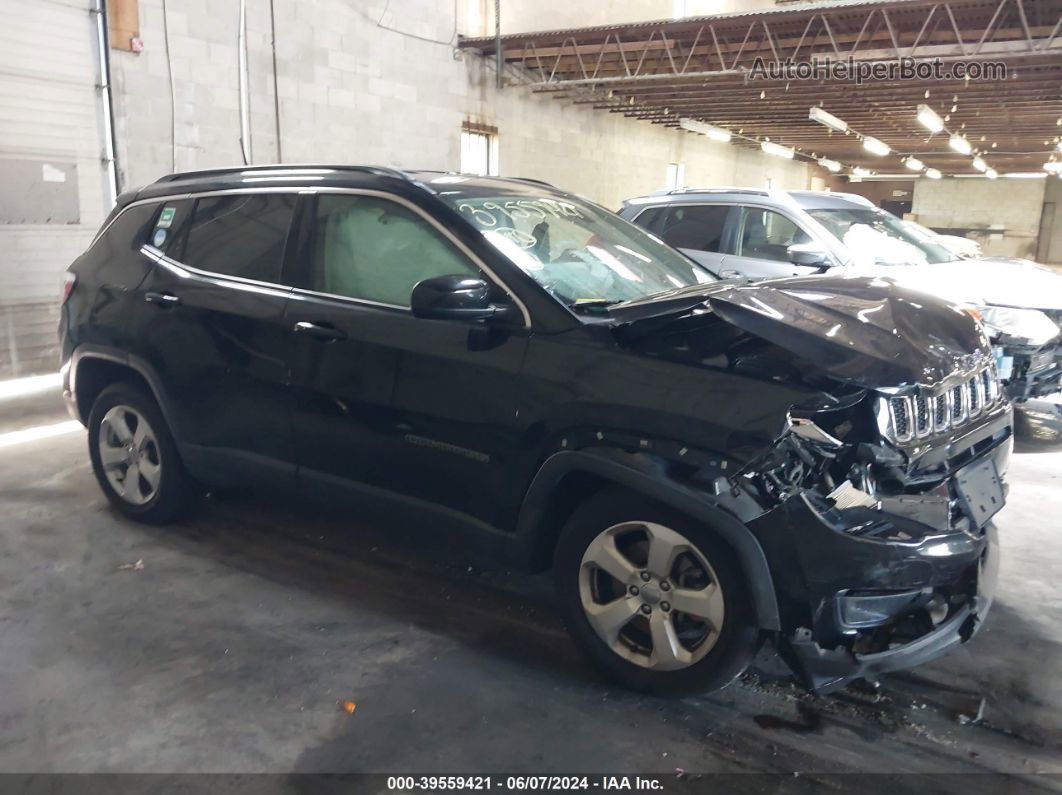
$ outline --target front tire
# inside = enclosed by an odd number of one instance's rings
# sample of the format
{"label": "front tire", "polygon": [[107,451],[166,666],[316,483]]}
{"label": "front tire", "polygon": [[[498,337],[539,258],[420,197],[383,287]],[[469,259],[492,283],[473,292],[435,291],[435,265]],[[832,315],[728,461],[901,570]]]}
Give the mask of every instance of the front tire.
{"label": "front tire", "polygon": [[728,546],[706,526],[672,510],[625,491],[611,488],[590,498],[574,512],[562,532],[555,552],[554,575],[566,623],[575,641],[610,678],[632,689],[663,695],[701,693],[724,687],[745,669],[759,646],[760,636],[738,560]]}
{"label": "front tire", "polygon": [[89,452],[95,476],[108,501],[124,515],[145,523],[160,524],[174,520],[186,510],[194,497],[192,483],[184,468],[169,430],[154,399],[136,386],[119,382],[104,389],[93,404],[88,423]]}

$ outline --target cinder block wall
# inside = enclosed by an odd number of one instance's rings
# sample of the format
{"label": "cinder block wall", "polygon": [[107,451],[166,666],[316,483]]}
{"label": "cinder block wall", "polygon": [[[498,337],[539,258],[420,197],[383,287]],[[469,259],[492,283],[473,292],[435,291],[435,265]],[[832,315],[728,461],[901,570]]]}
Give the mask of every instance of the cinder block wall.
{"label": "cinder block wall", "polygon": [[[503,34],[616,24],[717,14],[739,11],[745,12],[775,6],[775,0],[594,0],[590,2],[558,2],[551,0],[540,2],[517,2],[502,0],[501,29]],[[472,0],[458,8],[462,15],[463,31],[472,36],[492,35],[494,31],[494,0]]]}
{"label": "cinder block wall", "polygon": [[95,26],[87,0],[53,3],[0,0],[0,103],[0,348],[0,379],[57,370],[59,361],[56,331],[64,271],[88,244],[109,208],[98,116]]}
{"label": "cinder block wall", "polygon": [[1045,179],[945,179],[939,180],[920,179],[915,182],[912,211],[918,222],[936,228],[977,227],[985,231],[969,235],[980,241],[985,255],[1036,258],[1036,246],[1045,190]]}
{"label": "cinder block wall", "polygon": [[[808,188],[811,169],[803,163],[786,161],[693,135],[554,100],[514,84],[498,91],[492,64],[455,49],[454,4],[443,0],[398,0],[366,8],[339,0],[275,0],[277,89],[281,135],[280,157],[287,163],[337,161],[450,170],[459,169],[460,125],[467,119],[498,127],[501,174],[545,179],[614,208],[624,198],[663,187],[668,162],[685,162],[687,184],[763,186],[770,177],[777,187]],[[167,62],[161,0],[141,0],[142,53],[112,52],[123,176],[129,185],[143,184],[171,171],[236,164],[240,159],[237,48],[238,0],[186,0],[168,5],[169,58]],[[253,162],[278,161],[269,3],[248,3]],[[171,142],[170,79],[172,69],[176,105],[175,148]]]}

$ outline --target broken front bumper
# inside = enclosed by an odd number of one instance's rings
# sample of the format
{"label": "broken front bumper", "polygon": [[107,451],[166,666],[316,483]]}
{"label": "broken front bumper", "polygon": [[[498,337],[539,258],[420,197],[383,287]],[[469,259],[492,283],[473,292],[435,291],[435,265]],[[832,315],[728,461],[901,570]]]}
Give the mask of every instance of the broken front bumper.
{"label": "broken front bumper", "polygon": [[842,646],[825,650],[814,639],[811,632],[798,632],[788,640],[788,659],[808,688],[822,692],[840,687],[858,678],[872,678],[888,672],[910,668],[932,660],[959,644],[967,641],[979,630],[993,601],[998,573],[999,553],[996,528],[991,524],[986,527],[984,548],[976,564],[974,593],[959,607],[930,631],[920,637],[875,653],[855,653]]}
{"label": "broken front bumper", "polygon": [[[750,524],[764,548],[775,579],[783,626],[778,650],[810,689],[822,691],[839,687],[855,679],[919,665],[968,640],[977,631],[991,604],[998,566],[996,531],[991,522],[945,521],[943,529],[890,512],[862,507],[839,510],[825,501],[805,493],[792,498]],[[971,466],[996,467],[991,454],[979,457]],[[1005,457],[1006,447],[992,451]],[[961,481],[964,470],[954,475]]]}
{"label": "broken front bumper", "polygon": [[993,350],[996,356],[999,374],[1005,383],[1008,396],[1014,401],[1016,406],[1022,401],[1048,396],[1059,392],[1062,387],[1062,341],[1053,341],[1041,346],[1022,345],[1013,343],[993,346]]}

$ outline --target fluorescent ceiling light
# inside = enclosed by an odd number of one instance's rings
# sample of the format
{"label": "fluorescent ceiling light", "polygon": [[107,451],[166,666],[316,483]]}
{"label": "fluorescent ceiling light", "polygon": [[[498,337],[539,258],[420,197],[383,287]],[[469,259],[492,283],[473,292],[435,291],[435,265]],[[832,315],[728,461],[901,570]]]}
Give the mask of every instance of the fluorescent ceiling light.
{"label": "fluorescent ceiling light", "polygon": [[765,153],[775,156],[788,159],[792,159],[795,153],[793,149],[776,144],[772,142],[765,141],[761,143],[761,150]]}
{"label": "fluorescent ceiling light", "polygon": [[889,154],[891,150],[889,146],[880,140],[870,136],[864,136],[863,143],[864,149],[878,156],[884,156]]}
{"label": "fluorescent ceiling light", "polygon": [[942,174],[938,169],[932,168],[927,168],[924,173],[928,178],[935,179],[942,179]]}
{"label": "fluorescent ceiling light", "polygon": [[913,171],[921,171],[924,167],[924,163],[918,159],[913,157],[909,157],[904,161],[905,167]]}
{"label": "fluorescent ceiling light", "polygon": [[896,181],[909,180],[916,176],[909,173],[886,173],[872,171],[866,176],[858,177],[853,174],[851,178],[861,181]]}
{"label": "fluorescent ceiling light", "polygon": [[817,122],[837,131],[844,132],[848,131],[848,124],[842,120],[835,116],[818,107],[813,107],[809,109],[809,119]]}
{"label": "fluorescent ceiling light", "polygon": [[693,119],[683,118],[679,120],[680,127],[684,129],[704,135],[714,140],[722,142],[729,142],[731,139],[731,133],[726,129],[719,127]]}
{"label": "fluorescent ceiling light", "polygon": [[994,179],[998,178],[998,172],[992,168],[988,168],[985,173],[985,176],[989,179]]}
{"label": "fluorescent ceiling light", "polygon": [[852,167],[852,175],[859,177],[869,177],[873,173],[871,170],[861,167]]}
{"label": "fluorescent ceiling light", "polygon": [[1007,178],[1026,179],[1046,178],[1047,173],[1043,171],[1038,172],[1013,172],[1005,173],[1003,176]]}
{"label": "fluorescent ceiling light", "polygon": [[841,170],[842,166],[839,162],[829,159],[823,158],[818,160],[818,163],[823,167],[832,172],[836,173]]}
{"label": "fluorescent ceiling light", "polygon": [[977,170],[981,172],[986,172],[988,167],[986,162],[980,157],[975,157],[972,161],[972,166]]}
{"label": "fluorescent ceiling light", "polygon": [[941,132],[944,128],[944,123],[940,116],[931,108],[925,104],[919,104],[917,107],[917,121],[933,133]]}
{"label": "fluorescent ceiling light", "polygon": [[949,147],[960,154],[969,155],[972,151],[972,146],[966,138],[958,134],[952,134],[949,139]]}
{"label": "fluorescent ceiling light", "polygon": [[1049,172],[1056,173],[1062,171],[1062,161],[1049,161],[1044,164],[1043,167],[1044,170]]}

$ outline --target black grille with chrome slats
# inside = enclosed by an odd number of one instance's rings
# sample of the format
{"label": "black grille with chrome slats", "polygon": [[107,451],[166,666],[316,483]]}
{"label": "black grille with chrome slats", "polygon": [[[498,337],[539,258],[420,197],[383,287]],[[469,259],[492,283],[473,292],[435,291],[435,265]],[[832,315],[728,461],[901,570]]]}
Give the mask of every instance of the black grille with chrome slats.
{"label": "black grille with chrome slats", "polygon": [[903,443],[930,437],[948,430],[960,428],[998,403],[1003,396],[995,366],[991,364],[970,375],[961,382],[937,394],[921,394],[914,396],[898,396],[887,399],[888,435],[896,442]]}

